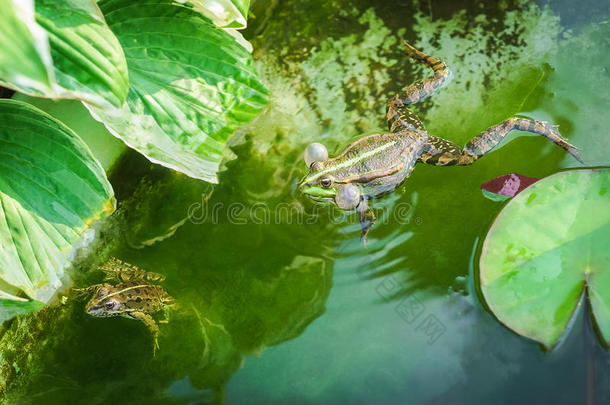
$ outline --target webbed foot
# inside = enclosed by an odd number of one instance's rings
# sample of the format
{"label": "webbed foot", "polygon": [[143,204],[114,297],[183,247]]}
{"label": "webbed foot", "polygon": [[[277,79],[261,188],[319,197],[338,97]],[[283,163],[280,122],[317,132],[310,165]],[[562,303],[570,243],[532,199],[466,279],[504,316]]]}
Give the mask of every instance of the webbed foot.
{"label": "webbed foot", "polygon": [[548,128],[549,135],[544,135],[549,139],[557,145],[563,149],[575,158],[579,163],[584,164],[583,160],[581,158],[578,153],[582,149],[573,145],[569,143],[567,139],[562,136],[559,132],[557,125],[548,125],[547,123],[543,123],[545,128]]}
{"label": "webbed foot", "polygon": [[374,212],[369,208],[367,200],[364,197],[360,202],[356,209],[357,214],[358,213],[362,231],[361,232],[361,241],[366,248],[366,237],[370,229],[373,225],[375,223],[376,219]]}

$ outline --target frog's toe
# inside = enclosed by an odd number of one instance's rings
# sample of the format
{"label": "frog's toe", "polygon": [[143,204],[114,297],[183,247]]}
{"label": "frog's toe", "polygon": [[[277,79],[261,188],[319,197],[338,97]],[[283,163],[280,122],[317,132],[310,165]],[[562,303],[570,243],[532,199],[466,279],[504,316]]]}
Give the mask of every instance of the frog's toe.
{"label": "frog's toe", "polygon": [[375,221],[375,219],[374,214],[370,210],[368,214],[367,212],[367,217],[363,222],[361,219],[361,241],[365,247],[367,245],[366,240],[369,231],[373,225]]}
{"label": "frog's toe", "polygon": [[584,165],[585,164],[584,162],[578,153],[579,149],[580,151],[581,149],[568,144],[568,147],[564,149],[580,163]]}

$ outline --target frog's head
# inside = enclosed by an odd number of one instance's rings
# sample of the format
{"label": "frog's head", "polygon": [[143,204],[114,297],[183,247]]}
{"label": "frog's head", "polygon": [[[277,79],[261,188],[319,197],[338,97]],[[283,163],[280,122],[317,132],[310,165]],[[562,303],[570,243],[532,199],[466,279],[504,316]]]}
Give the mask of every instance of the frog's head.
{"label": "frog's head", "polygon": [[332,177],[324,174],[323,172],[324,168],[323,162],[314,162],[310,167],[309,173],[302,179],[298,186],[301,193],[302,193],[313,200],[319,202],[334,202],[336,194],[336,189],[337,185],[333,181]]}
{"label": "frog's head", "polygon": [[338,169],[335,165],[334,159],[329,159],[327,149],[322,145],[318,143],[312,143],[307,148],[304,155],[305,162],[309,168],[309,172],[300,182],[298,186],[299,191],[314,201],[322,203],[335,203],[340,209],[348,210],[356,208],[360,200],[360,192],[357,187],[349,183],[342,182],[338,173]]}
{"label": "frog's head", "polygon": [[95,296],[91,299],[87,305],[86,310],[87,313],[93,316],[100,317],[120,315],[121,311],[121,303],[113,296],[108,294],[108,289],[104,288],[100,288],[97,292]]}

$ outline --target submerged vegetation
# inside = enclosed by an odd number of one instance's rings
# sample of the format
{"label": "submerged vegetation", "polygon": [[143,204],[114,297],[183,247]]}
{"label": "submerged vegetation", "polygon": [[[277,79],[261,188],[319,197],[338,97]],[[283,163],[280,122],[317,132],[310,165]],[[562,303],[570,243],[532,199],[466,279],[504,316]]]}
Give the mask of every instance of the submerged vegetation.
{"label": "submerged vegetation", "polygon": [[[610,16],[589,0],[576,16],[559,0],[541,6],[528,1],[417,2],[229,0],[199,1],[145,0],[63,1],[11,0],[0,5],[0,42],[13,45],[0,50],[0,83],[17,91],[12,100],[0,100],[0,220],[1,250],[0,280],[0,403],[125,403],[381,403],[414,402],[513,403],[519,401],[582,402],[585,380],[598,401],[610,399],[609,353],[590,336],[595,328],[607,343],[605,270],[607,266],[609,159],[607,87]],[[441,168],[421,165],[402,188],[374,203],[378,222],[365,250],[360,243],[358,220],[331,206],[321,208],[300,197],[296,186],[306,173],[301,156],[309,143],[322,142],[332,155],[361,134],[385,131],[385,103],[397,90],[428,73],[404,57],[403,39],[445,61],[457,73],[452,84],[415,107],[428,132],[462,145],[484,129],[514,115],[560,124],[561,134],[580,148],[586,168],[539,136],[516,139],[469,167]],[[150,335],[142,325],[124,318],[93,318],[85,312],[87,300],[72,291],[104,281],[98,267],[112,256],[167,277],[162,286],[176,301],[159,327],[159,349],[153,357]],[[502,203],[484,197],[479,185],[509,173],[539,180]],[[62,154],[41,140],[69,145]],[[36,180],[37,187],[15,177],[16,173]],[[536,342],[556,350],[543,352]]]}

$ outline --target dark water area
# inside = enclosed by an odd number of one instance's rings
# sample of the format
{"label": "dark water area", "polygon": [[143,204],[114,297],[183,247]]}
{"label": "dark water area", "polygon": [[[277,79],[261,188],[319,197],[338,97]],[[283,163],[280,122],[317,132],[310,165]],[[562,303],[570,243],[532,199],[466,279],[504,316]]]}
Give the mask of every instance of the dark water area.
{"label": "dark water area", "polygon": [[401,189],[373,203],[379,220],[371,231],[366,249],[360,242],[358,218],[332,208],[315,206],[296,193],[296,183],[307,172],[301,155],[309,142],[323,142],[332,156],[358,135],[383,131],[386,100],[404,86],[429,74],[403,56],[402,39],[446,62],[455,73],[454,81],[415,108],[429,132],[462,145],[488,127],[514,115],[558,123],[563,135],[581,148],[584,161],[591,166],[609,165],[610,12],[604,2],[450,1],[259,1],[254,2],[246,38],[253,42],[256,65],[272,95],[268,110],[236,134],[218,186],[198,181],[153,164],[135,153],[127,151],[109,175],[120,209],[103,227],[90,255],[84,256],[72,276],[77,287],[101,282],[102,274],[91,269],[111,255],[168,277],[163,285],[176,302],[160,325],[159,350],[153,358],[151,336],[141,323],[122,318],[94,318],[83,312],[86,301],[67,294],[66,302],[12,321],[4,330],[2,340],[13,340],[32,353],[26,360],[10,350],[17,366],[7,403],[332,404],[419,404],[608,403],[610,399],[610,354],[600,345],[584,303],[562,343],[551,352],[505,328],[486,308],[477,290],[478,262],[482,240],[504,204],[484,198],[479,185],[510,172],[541,179],[560,170],[580,166],[578,162],[542,137],[516,135],[470,167],[438,167],[419,164]]}

